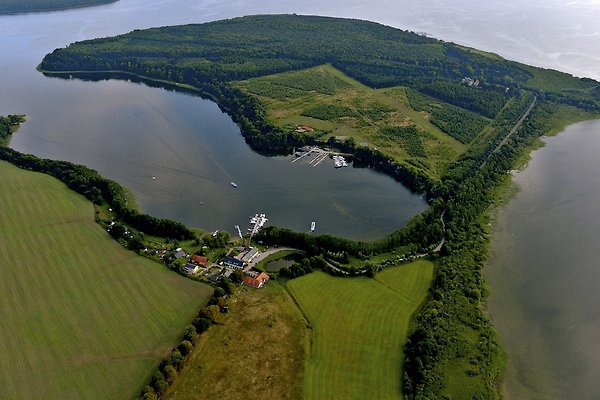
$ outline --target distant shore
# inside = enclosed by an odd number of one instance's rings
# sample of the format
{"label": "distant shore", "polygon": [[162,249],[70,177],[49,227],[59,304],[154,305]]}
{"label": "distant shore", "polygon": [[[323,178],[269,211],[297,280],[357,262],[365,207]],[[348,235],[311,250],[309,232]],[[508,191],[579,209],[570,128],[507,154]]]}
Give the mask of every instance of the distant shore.
{"label": "distant shore", "polygon": [[36,2],[24,0],[22,1],[14,1],[11,6],[10,1],[8,4],[0,5],[0,15],[16,15],[32,13],[44,12],[63,11],[73,9],[103,5],[117,2],[119,0],[89,0],[55,1],[49,1],[47,5],[38,5]]}

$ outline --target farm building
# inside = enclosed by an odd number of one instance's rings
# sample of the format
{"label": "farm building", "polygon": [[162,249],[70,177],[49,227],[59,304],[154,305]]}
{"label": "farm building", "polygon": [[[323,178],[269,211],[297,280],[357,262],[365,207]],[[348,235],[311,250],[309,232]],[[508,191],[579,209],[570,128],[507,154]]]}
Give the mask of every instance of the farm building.
{"label": "farm building", "polygon": [[255,288],[259,288],[263,286],[269,279],[269,275],[264,272],[260,272],[258,275],[254,274],[251,274],[256,276],[253,276],[249,275],[243,278],[243,284],[254,287]]}

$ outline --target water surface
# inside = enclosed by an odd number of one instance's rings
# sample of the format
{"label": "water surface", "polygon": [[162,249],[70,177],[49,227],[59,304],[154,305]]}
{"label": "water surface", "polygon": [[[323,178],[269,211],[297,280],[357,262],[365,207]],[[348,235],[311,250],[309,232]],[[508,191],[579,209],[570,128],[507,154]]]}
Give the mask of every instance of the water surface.
{"label": "water surface", "polygon": [[491,259],[486,270],[490,287],[489,309],[509,357],[509,365],[503,390],[507,399],[600,399],[600,289],[600,264],[598,260],[600,227],[600,121],[590,121],[570,126],[558,136],[545,139],[546,146],[532,153],[532,158],[525,169],[515,175],[514,182],[519,190],[508,204],[500,208],[497,226],[491,245]]}

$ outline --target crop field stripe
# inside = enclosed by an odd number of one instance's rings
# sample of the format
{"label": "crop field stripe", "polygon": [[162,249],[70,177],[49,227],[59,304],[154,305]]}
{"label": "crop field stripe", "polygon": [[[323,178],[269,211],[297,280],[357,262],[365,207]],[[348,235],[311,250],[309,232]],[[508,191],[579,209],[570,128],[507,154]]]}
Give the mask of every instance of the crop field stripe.
{"label": "crop field stripe", "polygon": [[313,346],[307,361],[304,387],[305,399],[401,399],[400,382],[403,351],[410,316],[426,296],[432,277],[433,265],[426,260],[386,270],[380,283],[375,279],[361,278],[346,279],[331,277],[319,271],[288,282],[288,286],[305,311],[313,327]]}
{"label": "crop field stripe", "polygon": [[93,220],[93,209],[90,203],[53,178],[40,174],[20,170],[2,161],[0,168],[0,254],[1,291],[0,302],[0,398],[21,399],[120,399],[133,397],[149,377],[153,368],[177,340],[184,327],[210,295],[211,290],[205,286],[173,274],[157,264],[124,249],[108,236]]}

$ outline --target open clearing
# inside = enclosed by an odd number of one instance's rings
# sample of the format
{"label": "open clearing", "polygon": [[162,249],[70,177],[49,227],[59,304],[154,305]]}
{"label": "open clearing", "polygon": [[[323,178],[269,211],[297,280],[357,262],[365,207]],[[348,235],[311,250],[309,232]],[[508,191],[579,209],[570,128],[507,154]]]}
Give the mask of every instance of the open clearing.
{"label": "open clearing", "polygon": [[292,400],[302,399],[302,380],[305,351],[307,346],[309,333],[305,322],[290,296],[278,282],[272,281],[259,290],[243,286],[229,301],[230,313],[220,315],[220,324],[214,325],[200,337],[190,358],[176,380],[167,396],[178,400],[199,399]]}
{"label": "open clearing", "polygon": [[5,162],[0,163],[0,281],[0,398],[16,400],[23,399],[130,399],[137,395],[152,373],[153,369],[177,342],[184,329],[213,292],[209,287],[178,276],[160,265],[124,249],[95,223],[92,204],[52,177],[19,169]]}
{"label": "open clearing", "polygon": [[[370,88],[347,76],[330,65],[323,65],[305,70],[282,73],[241,81],[236,83],[241,89],[258,98],[267,106],[269,121],[278,126],[286,126],[307,125],[315,129],[326,133],[324,138],[335,136],[341,139],[352,138],[357,143],[379,148],[383,152],[398,161],[409,163],[424,169],[436,179],[440,176],[446,166],[466,150],[467,146],[450,137],[430,122],[427,113],[415,111],[410,105],[405,88],[397,87],[378,90]],[[419,129],[420,134],[407,140],[381,133],[384,128],[405,127],[414,125]]]}
{"label": "open clearing", "polygon": [[433,263],[421,260],[416,262],[388,269],[378,274],[375,279],[365,278],[340,278],[317,272],[289,281],[288,287],[301,305],[314,329],[311,349],[306,361],[303,398],[308,400],[339,399],[351,400],[356,399],[402,399],[401,388],[403,353],[410,318],[426,297],[433,273]]}

